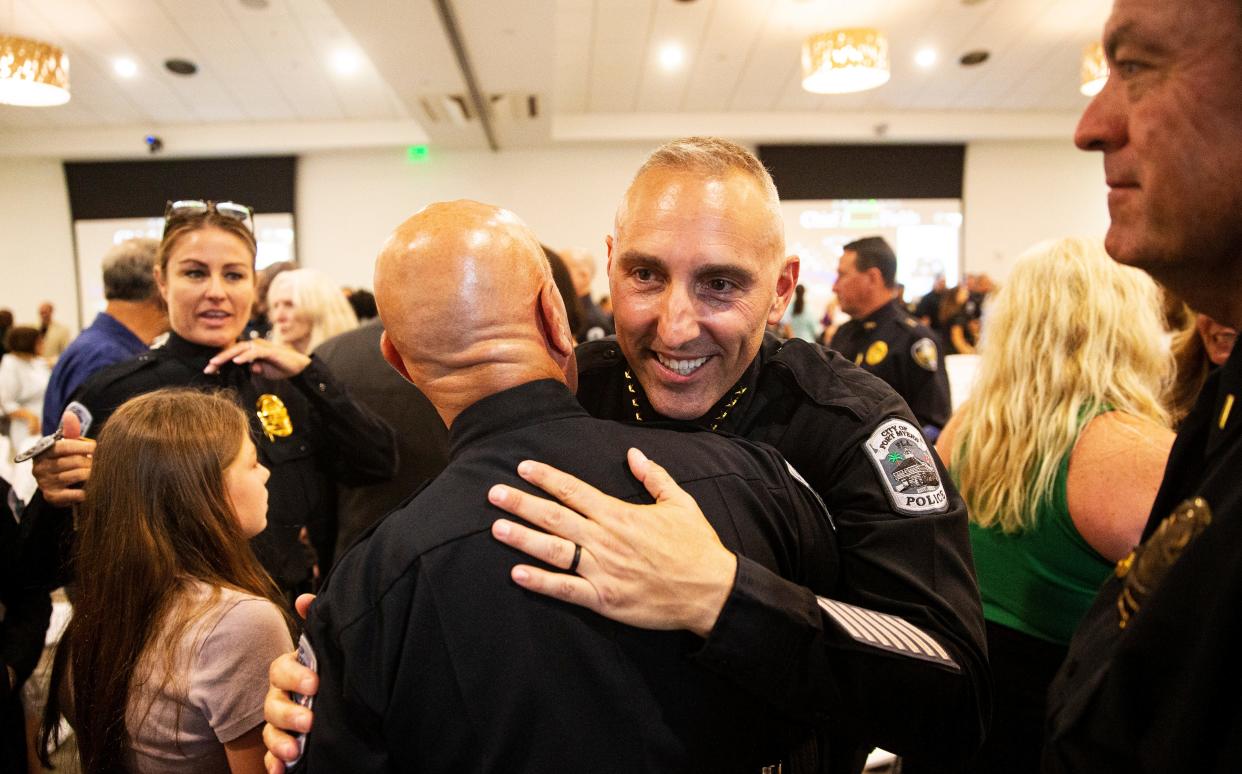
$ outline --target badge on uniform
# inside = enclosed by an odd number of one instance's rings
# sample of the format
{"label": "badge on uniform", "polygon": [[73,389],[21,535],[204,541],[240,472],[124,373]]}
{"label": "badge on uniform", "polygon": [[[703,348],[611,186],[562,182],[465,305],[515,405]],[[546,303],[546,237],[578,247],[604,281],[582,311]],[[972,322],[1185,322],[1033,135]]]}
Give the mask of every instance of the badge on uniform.
{"label": "badge on uniform", "polygon": [[876,470],[881,483],[895,510],[906,515],[916,515],[944,512],[947,508],[947,495],[941,482],[935,461],[922,434],[907,420],[891,417],[879,425],[865,443],[865,451]]}
{"label": "badge on uniform", "polygon": [[888,346],[886,342],[882,341],[874,341],[866,351],[865,360],[868,366],[875,366],[882,362],[888,354]]}
{"label": "badge on uniform", "polygon": [[1204,498],[1196,497],[1180,504],[1171,515],[1164,519],[1153,534],[1116,565],[1115,574],[1124,583],[1117,601],[1120,628],[1124,629],[1192,541],[1200,535],[1212,522],[1212,510]]}
{"label": "badge on uniform", "polygon": [[272,394],[262,394],[256,401],[257,415],[260,420],[263,430],[269,441],[274,441],[276,437],[289,437],[292,433],[292,423],[285,405],[278,397]]}
{"label": "badge on uniform", "polygon": [[938,351],[935,343],[929,338],[924,337],[916,341],[912,346],[910,352],[915,363],[927,371],[935,372],[938,368]]}

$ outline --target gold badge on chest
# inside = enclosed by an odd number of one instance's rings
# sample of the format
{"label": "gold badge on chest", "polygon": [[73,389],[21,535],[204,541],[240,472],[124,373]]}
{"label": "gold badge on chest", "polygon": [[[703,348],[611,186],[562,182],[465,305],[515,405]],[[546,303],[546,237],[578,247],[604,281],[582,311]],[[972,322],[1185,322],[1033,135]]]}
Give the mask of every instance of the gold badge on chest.
{"label": "gold badge on chest", "polygon": [[1120,628],[1124,629],[1192,541],[1200,535],[1212,522],[1212,510],[1203,498],[1197,497],[1182,503],[1163,521],[1152,535],[1117,564],[1114,574],[1124,582],[1117,600]]}
{"label": "gold badge on chest", "polygon": [[272,394],[263,394],[256,400],[257,415],[261,423],[263,430],[269,441],[274,441],[276,437],[287,437],[291,435],[293,428],[286,406],[280,398]]}
{"label": "gold badge on chest", "polygon": [[867,365],[874,366],[882,362],[886,357],[888,353],[888,346],[886,342],[882,341],[876,341],[870,345],[866,352],[865,359]]}

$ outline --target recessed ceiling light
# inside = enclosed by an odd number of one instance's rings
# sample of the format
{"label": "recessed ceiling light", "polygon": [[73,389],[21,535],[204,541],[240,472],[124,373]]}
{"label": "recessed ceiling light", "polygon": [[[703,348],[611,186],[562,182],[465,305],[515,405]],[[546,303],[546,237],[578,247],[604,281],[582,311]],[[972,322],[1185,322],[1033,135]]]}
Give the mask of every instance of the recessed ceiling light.
{"label": "recessed ceiling light", "polygon": [[357,52],[349,49],[342,49],[333,53],[331,60],[332,68],[338,75],[345,76],[349,76],[358,72],[361,68],[362,63],[361,58]]}
{"label": "recessed ceiling light", "polygon": [[935,49],[929,48],[923,48],[918,51],[915,56],[915,63],[920,67],[926,69],[931,67],[937,62],[937,53]]}
{"label": "recessed ceiling light", "polygon": [[114,71],[119,77],[128,79],[134,77],[138,71],[138,64],[132,59],[123,57],[113,60],[113,67]]}
{"label": "recessed ceiling light", "polygon": [[979,49],[967,52],[960,57],[959,61],[961,65],[966,67],[980,65],[989,59],[990,53],[986,50]]}
{"label": "recessed ceiling light", "polygon": [[665,70],[670,72],[678,70],[683,66],[685,59],[685,52],[682,46],[677,43],[667,43],[660,48],[659,57],[660,66]]}
{"label": "recessed ceiling light", "polygon": [[164,66],[171,72],[178,75],[187,76],[194,75],[197,71],[197,65],[187,59],[173,58],[165,61]]}

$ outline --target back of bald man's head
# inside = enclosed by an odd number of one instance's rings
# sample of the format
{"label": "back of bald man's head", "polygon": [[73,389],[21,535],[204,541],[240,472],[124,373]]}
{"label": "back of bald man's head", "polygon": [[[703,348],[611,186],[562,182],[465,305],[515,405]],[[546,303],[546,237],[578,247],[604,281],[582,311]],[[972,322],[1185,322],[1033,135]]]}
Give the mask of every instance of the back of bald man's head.
{"label": "back of bald man's head", "polygon": [[386,241],[377,260],[374,283],[377,306],[387,334],[416,383],[466,369],[492,365],[544,368],[548,365],[538,360],[547,358],[545,337],[549,332],[568,336],[563,304],[555,289],[543,250],[531,230],[511,211],[477,202],[462,200],[429,205],[401,224]]}

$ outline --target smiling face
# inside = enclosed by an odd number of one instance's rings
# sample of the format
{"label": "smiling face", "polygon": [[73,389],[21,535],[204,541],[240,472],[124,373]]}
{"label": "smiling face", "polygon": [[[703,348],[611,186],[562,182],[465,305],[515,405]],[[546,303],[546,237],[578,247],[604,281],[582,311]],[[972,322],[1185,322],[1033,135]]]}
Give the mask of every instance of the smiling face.
{"label": "smiling face", "polygon": [[255,445],[246,433],[236,457],[222,473],[226,494],[244,536],[248,538],[253,537],[263,531],[267,525],[268,492],[266,485],[271,472],[258,461]]}
{"label": "smiling face", "polygon": [[1109,253],[1118,261],[1144,269],[1195,303],[1209,284],[1239,277],[1242,251],[1242,155],[1242,51],[1242,19],[1237,0],[1116,0],[1103,37],[1112,72],[1106,86],[1091,102],[1080,121],[1074,140],[1081,149],[1103,151],[1111,222],[1105,243]]}
{"label": "smiling face", "polygon": [[255,292],[253,256],[245,242],[237,236],[221,229],[209,226],[188,232],[172,246],[165,265],[157,270],[157,281],[168,308],[170,326],[175,333],[193,343],[222,348],[236,341],[247,324]]}
{"label": "smiling face", "polygon": [[695,172],[655,168],[635,180],[618,215],[615,236],[608,238],[608,268],[618,343],[654,408],[666,417],[690,421],[704,415],[736,383],[758,352],[767,323],[778,323],[797,283],[798,259],[782,259],[781,222],[761,186],[741,172],[709,177]]}
{"label": "smiling face", "polygon": [[267,299],[268,313],[277,340],[304,353],[310,340],[312,326],[306,315],[297,308],[292,287],[286,283],[273,283]]}

